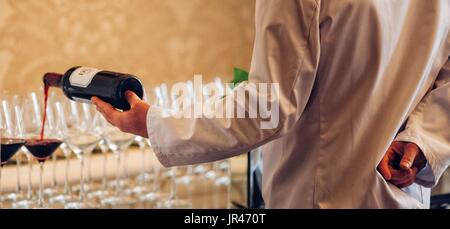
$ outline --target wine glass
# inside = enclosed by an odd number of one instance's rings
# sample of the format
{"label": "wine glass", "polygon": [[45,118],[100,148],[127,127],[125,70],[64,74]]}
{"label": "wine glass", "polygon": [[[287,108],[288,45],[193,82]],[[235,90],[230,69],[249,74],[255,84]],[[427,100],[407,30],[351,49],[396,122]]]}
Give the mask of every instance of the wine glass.
{"label": "wine glass", "polygon": [[[138,178],[138,182],[142,186],[147,186],[148,188],[143,189],[139,196],[139,201],[153,208],[157,202],[167,199],[167,194],[161,192],[160,172],[162,167],[156,159],[153,152],[147,152],[147,150],[152,150],[150,141],[139,136],[136,136],[136,141],[141,151],[142,159],[141,174]],[[144,100],[153,106],[157,106],[164,107],[164,103],[166,102],[163,98],[163,91],[160,87],[156,87],[152,89],[146,89],[144,95]],[[147,154],[150,158],[149,163],[150,161],[149,171],[145,171],[145,163],[147,160]]]}
{"label": "wine glass", "polygon": [[[7,129],[10,135],[15,135],[17,131],[18,131],[16,127],[15,116],[16,111],[13,106],[16,105],[18,100],[17,96],[13,96],[7,93],[5,93],[1,102],[1,106],[4,112],[4,124]],[[13,192],[5,196],[5,199],[12,201],[13,204],[25,198],[22,192],[21,180],[20,171],[21,163],[21,159],[20,154],[15,154],[16,170],[16,190]]]}
{"label": "wine glass", "polygon": [[[173,167],[169,170],[170,182],[171,184],[169,198],[166,200],[157,203],[156,208],[191,208],[190,202],[178,198],[176,194],[177,194],[177,167]],[[174,93],[169,93],[167,84],[161,84],[160,86],[155,88],[155,96],[159,106],[166,108],[172,108],[171,101],[176,99]],[[191,97],[193,94],[193,85],[192,81],[188,81],[188,90]]]}
{"label": "wine glass", "polygon": [[[190,174],[194,173],[202,176],[206,174],[207,170],[207,169],[204,164],[198,164],[194,166],[193,165],[189,165],[187,171],[191,178],[187,179],[184,178],[185,182],[189,184],[192,179],[192,175]],[[188,80],[186,83],[188,88],[188,94],[190,101],[192,104],[197,101],[198,103],[198,98],[197,98],[194,86],[192,80]]]}
{"label": "wine glass", "polygon": [[[160,173],[162,165],[160,164],[156,158],[156,157],[152,151],[150,155],[151,159],[151,171],[153,175],[153,179],[151,183],[151,187],[149,188],[150,192],[146,194],[139,197],[139,200],[145,204],[150,204],[150,207],[155,207],[158,202],[166,201],[168,199],[168,195],[166,193],[162,193],[161,190]],[[146,142],[150,149],[151,149],[151,144],[149,140],[146,140]]]}
{"label": "wine glass", "polygon": [[77,200],[73,193],[69,184],[69,174],[71,162],[70,160],[71,158],[71,150],[65,142],[64,143],[64,140],[60,146],[61,151],[62,151],[65,158],[64,173],[64,182],[63,189],[62,193],[57,194],[50,197],[49,199],[49,203],[55,206],[64,205],[64,204],[69,202],[73,202]]}
{"label": "wine glass", "polygon": [[183,199],[179,199],[177,195],[177,186],[176,177],[177,179],[176,167],[172,167],[170,170],[170,177],[171,175],[170,182],[171,182],[170,191],[168,199],[157,203],[155,208],[166,209],[174,209],[172,208],[181,209],[187,209],[192,208],[192,203]]}
{"label": "wine glass", "polygon": [[[20,134],[24,139],[32,138],[40,135],[40,127],[42,123],[39,100],[36,92],[31,92],[26,96],[22,97],[15,105],[16,117],[16,123],[19,128]],[[33,208],[37,207],[37,203],[33,195],[32,179],[33,163],[33,157],[26,147],[22,147],[22,151],[25,155],[27,159],[28,170],[28,174],[27,191],[26,198],[22,200],[14,202],[12,206],[14,208],[18,208],[22,209],[29,208]]]}
{"label": "wine glass", "polygon": [[136,200],[127,195],[123,192],[123,186],[121,183],[121,179],[123,170],[122,161],[122,156],[123,154],[133,142],[135,136],[127,133],[122,132],[117,128],[113,126],[108,123],[104,123],[104,125],[102,128],[102,134],[112,152],[115,155],[117,163],[116,180],[116,191],[115,195],[104,199],[100,202],[103,206],[123,208],[134,204]]}
{"label": "wine glass", "polygon": [[147,184],[151,177],[146,171],[147,150],[147,146],[146,139],[140,136],[135,136],[134,142],[136,142],[139,148],[141,155],[141,162],[139,175],[138,176],[137,175],[135,180],[134,185],[128,187],[125,191],[126,194],[132,195],[139,196],[143,193],[144,193],[148,192],[147,185]]}
{"label": "wine glass", "polygon": [[[55,131],[55,127],[53,117],[51,115],[46,118],[48,118],[48,126],[46,126],[45,119],[41,122],[33,122],[34,126],[41,129],[40,136],[30,136],[25,142],[25,147],[34,157],[38,161],[40,170],[39,188],[39,192],[37,204],[37,208],[45,208],[48,206],[44,203],[43,194],[43,177],[44,163],[58,148],[61,145],[62,141],[56,138]],[[22,113],[22,118],[31,115],[36,116],[36,113]],[[20,126],[25,126],[25,122],[21,119],[19,120]],[[44,112],[44,117],[46,115]],[[43,109],[46,111],[46,108]],[[35,117],[34,120],[37,118]]]}
{"label": "wine glass", "polygon": [[14,154],[21,148],[24,143],[24,140],[20,139],[8,138],[10,137],[4,136],[0,136],[0,141],[1,145],[0,152],[0,208],[2,208],[2,201],[3,203],[2,194],[2,187],[1,183],[2,177],[2,169],[3,167]]}
{"label": "wine glass", "polygon": [[7,122],[11,122],[9,110],[5,110],[2,108],[0,108],[0,146],[1,144],[0,151],[0,208],[2,208],[3,197],[2,194],[2,169],[4,165],[9,161],[24,144],[24,140],[22,139],[13,138],[14,131],[12,124]]}
{"label": "wine glass", "polygon": [[[70,202],[65,204],[65,208],[70,209],[92,208],[96,208],[97,206],[95,203],[85,198],[85,192],[84,194],[85,184],[84,172],[85,160],[85,156],[90,154],[101,140],[100,136],[96,130],[95,126],[96,124],[91,119],[87,119],[87,116],[81,115],[81,119],[78,119],[78,123],[73,123],[74,125],[61,127],[63,136],[65,141],[70,148],[75,154],[80,161],[80,175],[79,196],[79,200],[74,202]],[[69,115],[74,115],[80,118],[80,115],[73,112]]]}
{"label": "wine glass", "polygon": [[[48,92],[47,105],[45,108],[46,110],[44,114],[48,117],[47,118],[45,125],[46,128],[53,128],[54,132],[54,136],[61,140],[62,136],[59,133],[59,126],[56,117],[56,111],[55,102],[57,98],[55,90],[50,92]],[[64,193],[64,191],[61,187],[57,185],[57,180],[56,176],[57,172],[56,169],[57,163],[57,159],[59,151],[55,151],[51,156],[52,168],[50,184],[47,188],[46,187],[43,191],[44,196],[48,197],[48,199],[54,199],[55,196],[58,196]]]}
{"label": "wine glass", "polygon": [[[102,185],[94,180],[92,173],[93,159],[93,150],[85,154],[86,166],[85,165],[86,171],[86,176],[84,184],[84,191],[86,198],[92,199],[87,202],[95,203],[95,193],[98,191],[102,192],[103,190]],[[82,116],[83,120],[91,120],[92,124],[90,128],[92,128],[96,135],[100,138],[97,145],[93,148],[95,149],[99,145],[100,145],[103,140],[100,133],[101,133],[97,127],[97,123],[99,122],[97,115],[96,117],[96,113],[95,107],[90,104],[86,103],[79,103],[76,107],[80,108],[79,114]],[[78,186],[77,188],[78,192],[80,190]],[[73,101],[70,103],[75,104]]]}
{"label": "wine glass", "polygon": [[[205,177],[209,179],[214,180],[216,186],[220,186],[225,185],[225,186],[229,185],[230,181],[229,170],[229,160],[227,159],[221,161],[213,162],[209,171],[206,172]],[[213,97],[211,91],[206,85],[203,89],[203,93],[204,103],[215,104],[215,99],[222,98],[226,93],[227,88],[226,87],[221,79],[217,77],[212,83],[212,85],[214,88],[214,95]]]}
{"label": "wine glass", "polygon": [[16,152],[21,148],[24,143],[24,141],[20,139],[9,138],[1,136],[0,137],[1,144],[0,153],[0,204],[0,208],[4,207],[3,206],[2,204],[3,200],[1,194],[2,196],[2,183],[1,185],[2,177],[2,169],[3,167]]}
{"label": "wine glass", "polygon": [[[154,93],[150,94],[154,96],[154,105],[163,108],[170,109],[171,107],[171,102],[168,93],[168,88],[167,84],[164,84],[164,83],[160,85],[153,88],[152,92]],[[163,177],[168,177],[169,175],[169,170],[165,169],[165,167],[161,173]]]}
{"label": "wine glass", "polygon": [[[66,141],[64,141],[60,146],[65,158],[64,187],[63,192],[50,198],[49,199],[49,203],[55,205],[61,204],[63,205],[67,203],[77,201],[77,199],[74,194],[73,194],[69,185],[69,172],[71,163],[70,162],[72,152]],[[55,118],[57,134],[61,139],[64,139],[64,127],[69,126],[76,125],[70,115],[71,114],[70,110],[70,106],[68,105],[68,101],[60,96],[52,105],[53,105],[56,111]]]}
{"label": "wine glass", "polygon": [[[144,193],[146,193],[150,190],[147,189],[147,182],[151,180],[151,175],[146,171],[147,151],[148,146],[147,141],[148,140],[143,137],[139,136],[135,136],[134,140],[137,144],[139,148],[141,156],[141,162],[139,175],[136,178],[135,186],[127,189],[126,192],[134,195],[139,196]],[[143,101],[144,101],[150,104],[151,102],[149,97],[147,94],[146,90],[144,88],[144,92]]]}
{"label": "wine glass", "polygon": [[43,175],[44,163],[54,152],[58,148],[62,141],[57,139],[29,139],[25,141],[25,146],[28,150],[35,158],[39,162],[40,172],[39,187],[38,204],[38,208],[46,208],[46,204],[44,203],[43,196]]}
{"label": "wine glass", "polygon": [[[92,177],[92,151],[87,154],[86,153],[87,163],[87,174],[86,181],[88,189],[88,191],[91,187]],[[83,114],[84,120],[93,120],[93,115],[94,113],[92,111],[93,106],[89,104],[85,103],[81,103],[82,113],[81,111],[82,116]],[[94,124],[90,127],[95,129],[96,125]],[[98,132],[95,133],[99,136],[100,136]],[[101,140],[100,138],[99,142]]]}
{"label": "wine glass", "polygon": [[103,127],[107,122],[103,116],[98,112],[94,112],[94,120],[96,132],[100,134],[101,138],[98,145],[102,154],[103,159],[102,166],[102,171],[101,186],[96,189],[91,190],[88,194],[88,198],[92,199],[101,204],[101,200],[107,198],[111,197],[113,194],[109,189],[107,175],[107,167],[109,147],[103,135]]}
{"label": "wine glass", "polygon": [[[194,90],[192,81],[188,81],[186,84],[187,86],[183,89],[188,91],[188,95],[186,97],[182,98],[179,96],[186,96],[184,95],[177,94],[177,91],[171,90],[170,93],[170,101],[164,94],[160,95],[155,95],[157,96],[161,96],[163,101],[167,101],[167,103],[171,103],[169,102],[172,101],[170,108],[175,112],[179,112],[184,110],[186,106],[190,106],[191,103],[192,105],[192,100],[194,92],[193,90]],[[180,177],[177,180],[178,183],[187,184],[191,183],[193,171],[193,165],[189,165],[185,167],[185,173]],[[178,101],[182,103],[183,104],[178,104],[174,101]],[[182,101],[179,100],[182,99]]]}

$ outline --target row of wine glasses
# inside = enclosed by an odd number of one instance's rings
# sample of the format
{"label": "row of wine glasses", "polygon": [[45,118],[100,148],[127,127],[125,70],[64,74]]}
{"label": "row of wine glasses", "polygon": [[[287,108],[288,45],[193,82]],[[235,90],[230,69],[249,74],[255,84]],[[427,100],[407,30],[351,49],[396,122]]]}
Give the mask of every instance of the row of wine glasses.
{"label": "row of wine glasses", "polygon": [[[0,94],[0,134],[2,146],[0,153],[2,166],[13,158],[17,166],[17,184],[14,191],[2,194],[1,168],[0,172],[0,203],[8,203],[8,207],[17,208],[67,208],[71,209],[90,208],[127,208],[131,206],[162,208],[191,208],[192,204],[189,196],[177,197],[177,185],[191,188],[192,184],[197,180],[212,182],[217,186],[230,186],[229,162],[225,161],[209,164],[167,169],[162,168],[154,156],[150,153],[151,145],[148,139],[121,132],[116,128],[107,123],[105,119],[91,105],[73,102],[54,92],[49,95],[48,105],[45,111],[47,118],[45,125],[44,139],[39,138],[44,112],[41,92],[34,92],[21,96],[5,94]],[[146,100],[154,105],[170,108],[175,97],[169,90],[167,84],[162,84],[147,91]],[[138,176],[130,176],[127,165],[128,149],[132,144],[137,144],[141,153],[141,163]],[[92,164],[91,156],[94,150],[102,154],[102,173],[100,179],[94,180],[91,170]],[[43,178],[45,161],[51,158],[51,185],[44,185]],[[37,162],[40,173],[38,193],[34,193],[32,178],[35,162]],[[115,176],[113,181],[107,175],[108,158],[115,157]],[[57,184],[57,175],[62,171],[57,169],[56,164],[62,161],[58,159],[65,159],[63,168],[64,180],[63,184]],[[79,175],[70,173],[74,155],[78,159],[79,167]],[[22,187],[23,174],[19,173],[23,163],[27,166],[26,187]],[[160,186],[167,178],[170,182],[169,193],[164,193]],[[74,186],[70,181],[70,177],[77,177],[79,184]],[[214,81],[223,88],[223,83],[219,80]],[[194,100],[193,91],[190,88],[190,96]],[[193,82],[187,82],[191,87]],[[145,165],[150,162],[150,166]]]}
{"label": "row of wine glasses", "polygon": [[[22,195],[19,188],[5,196],[0,194],[1,202],[7,201],[12,202],[11,208],[45,208],[49,206],[44,202],[45,198],[52,207],[63,208],[76,208],[123,207],[136,202],[132,199],[122,194],[124,189],[121,168],[122,155],[135,140],[135,136],[121,132],[116,128],[110,125],[89,104],[80,104],[67,100],[61,96],[50,95],[46,112],[47,118],[45,125],[45,137],[42,141],[39,137],[42,124],[42,108],[38,93],[34,92],[26,96],[2,96],[0,114],[1,137],[2,147],[0,151],[2,166],[8,162],[18,151],[22,151],[27,155],[29,168],[29,181],[27,195]],[[54,153],[59,146],[66,160],[65,171],[64,188],[62,189],[53,184],[44,190],[42,180],[44,162]],[[94,183],[85,184],[85,161],[96,147],[99,147],[105,156],[102,184],[95,187]],[[108,190],[109,186],[106,177],[106,155],[109,150],[116,156],[118,165],[116,180],[114,187],[115,191]],[[80,163],[80,184],[73,188],[69,183],[69,168],[72,152],[78,159]],[[39,164],[40,176],[38,198],[34,198],[31,177],[33,161],[28,155],[33,155]],[[56,169],[53,169],[53,177],[55,177]],[[139,141],[148,145],[147,141]],[[16,155],[16,161],[21,158]],[[16,175],[20,176],[19,169]],[[18,178],[18,185],[20,188],[20,182]]]}
{"label": "row of wine glasses", "polygon": [[[45,204],[43,200],[43,191],[42,178],[44,166],[44,162],[48,159],[59,146],[61,141],[53,137],[50,133],[54,129],[46,129],[49,133],[49,138],[44,139],[36,134],[41,132],[38,119],[28,119],[27,111],[25,108],[31,109],[28,98],[22,98],[15,96],[8,100],[3,98],[1,101],[2,106],[0,120],[1,118],[1,139],[2,143],[1,147],[2,161],[2,167],[15,154],[21,149],[27,154],[29,159],[31,154],[39,163],[40,177],[38,199],[34,201],[27,197],[17,203],[23,206],[39,208],[45,208]],[[20,197],[23,197],[20,192],[17,192],[12,195],[8,195],[8,197],[12,197],[13,200],[18,201]],[[49,122],[49,127],[52,127],[55,123]],[[3,201],[4,197],[2,195],[1,200]],[[15,191],[20,191],[20,187],[19,189]]]}
{"label": "row of wine glasses", "polygon": [[[159,207],[164,208],[185,208],[190,206],[189,202],[183,199],[177,198],[177,184],[191,185],[194,182],[199,179],[205,181],[205,180],[212,181],[213,185],[221,187],[220,186],[228,188],[228,193],[230,192],[229,188],[231,184],[230,175],[230,166],[229,159],[217,162],[192,166],[187,166],[183,168],[185,171],[184,175],[177,177],[178,171],[179,168],[173,167],[169,170],[167,175],[170,177],[171,189],[170,188],[169,198],[166,202],[162,202]],[[206,85],[200,88],[200,92],[198,92],[199,88],[194,88],[194,84],[192,80],[184,82],[187,88],[188,96],[188,102],[192,103],[201,101],[204,105],[209,100],[216,98],[221,98],[226,95],[226,92],[231,90],[220,78],[216,78],[212,83],[214,85],[216,94],[211,95],[211,92]],[[150,93],[153,104],[168,109],[180,110],[184,108],[178,107],[180,104],[173,102],[179,98],[175,90],[170,90],[168,84],[163,83],[153,89],[153,93]],[[227,198],[227,202],[229,202],[229,195]]]}

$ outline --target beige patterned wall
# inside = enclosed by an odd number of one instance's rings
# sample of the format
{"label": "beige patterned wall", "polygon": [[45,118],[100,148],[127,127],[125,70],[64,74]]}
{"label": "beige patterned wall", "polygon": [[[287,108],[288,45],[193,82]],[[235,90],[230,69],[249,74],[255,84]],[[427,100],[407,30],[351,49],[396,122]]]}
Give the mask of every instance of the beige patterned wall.
{"label": "beige patterned wall", "polygon": [[74,65],[83,65],[135,74],[141,77],[143,82],[148,86],[164,82],[172,82],[190,79],[197,73],[203,74],[207,79],[216,76],[230,78],[234,66],[249,68],[254,34],[254,0],[0,0],[0,90],[21,93],[40,87],[41,75],[47,71],[63,71]]}

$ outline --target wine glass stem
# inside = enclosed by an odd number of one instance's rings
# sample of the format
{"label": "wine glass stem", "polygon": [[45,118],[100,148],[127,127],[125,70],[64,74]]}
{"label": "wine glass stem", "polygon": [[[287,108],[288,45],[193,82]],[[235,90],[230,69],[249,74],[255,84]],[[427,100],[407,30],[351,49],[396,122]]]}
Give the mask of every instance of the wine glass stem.
{"label": "wine glass stem", "polygon": [[87,174],[87,182],[90,183],[92,178],[91,173],[92,156],[92,153],[89,153],[88,156],[88,166],[87,171],[88,169]]}
{"label": "wine glass stem", "polygon": [[84,194],[84,165],[85,161],[84,160],[84,156],[82,156],[80,160],[80,187],[79,198],[79,202],[81,203],[83,202]]}
{"label": "wine glass stem", "polygon": [[176,184],[176,172],[177,172],[175,167],[172,167],[171,170],[171,184],[170,197],[169,195],[170,200],[175,200],[176,198],[176,193],[177,189]]}
{"label": "wine glass stem", "polygon": [[153,170],[153,185],[152,189],[154,193],[158,193],[160,190],[160,181],[159,183],[160,168],[154,157],[151,157],[152,160],[151,163],[152,164],[151,167]]}
{"label": "wine glass stem", "polygon": [[107,186],[106,167],[107,169],[107,158],[108,158],[107,154],[107,150],[103,150],[102,152],[103,158],[103,165],[102,184],[103,190],[106,190]]}
{"label": "wine glass stem", "polygon": [[43,162],[39,162],[40,172],[39,188],[38,205],[41,209],[43,206],[43,164],[44,164]]}
{"label": "wine glass stem", "polygon": [[153,182],[152,185],[152,189],[154,193],[156,193],[160,191],[159,179],[157,174],[154,174]]}
{"label": "wine glass stem", "polygon": [[16,192],[19,193],[23,190],[21,190],[20,179],[20,171],[21,161],[19,156],[17,156],[16,163],[17,177]]}
{"label": "wine glass stem", "polygon": [[193,172],[193,165],[188,165],[187,170],[187,174],[188,176],[192,176]]}
{"label": "wine glass stem", "polygon": [[140,176],[141,178],[140,183],[141,187],[145,185],[146,184],[145,173],[145,157],[146,159],[145,145],[141,147],[140,146],[141,154],[141,161],[142,159],[141,166]]}
{"label": "wine glass stem", "polygon": [[220,163],[222,162],[218,161],[220,162],[214,162],[213,165],[213,171],[218,172],[220,168]]}
{"label": "wine glass stem", "polygon": [[128,178],[128,168],[127,164],[128,160],[128,153],[125,153],[125,151],[123,151],[124,155],[123,171],[122,172],[121,177],[124,181],[125,180]]}
{"label": "wine glass stem", "polygon": [[32,162],[31,158],[28,158],[28,177],[27,194],[27,199],[30,200],[32,199],[32,172],[33,160]]}
{"label": "wine glass stem", "polygon": [[121,190],[120,179],[122,174],[121,163],[121,156],[122,152],[117,152],[119,153],[116,153],[117,166],[116,179],[116,195],[119,196],[121,195]]}
{"label": "wine glass stem", "polygon": [[57,157],[56,159],[56,154],[53,154],[52,157],[52,184],[51,184],[54,189],[56,186],[56,161]]}
{"label": "wine glass stem", "polygon": [[67,155],[66,160],[65,172],[64,185],[64,191],[65,195],[69,195],[70,194],[69,181],[69,173],[70,163],[70,159]]}

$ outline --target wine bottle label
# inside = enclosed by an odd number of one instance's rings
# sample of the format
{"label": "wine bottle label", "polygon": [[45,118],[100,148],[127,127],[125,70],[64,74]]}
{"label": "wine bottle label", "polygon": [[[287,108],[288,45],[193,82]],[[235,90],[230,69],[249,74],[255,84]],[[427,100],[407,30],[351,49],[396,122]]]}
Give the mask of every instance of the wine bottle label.
{"label": "wine bottle label", "polygon": [[84,67],[80,67],[75,70],[72,73],[69,78],[69,81],[72,86],[82,87],[84,88],[88,87],[92,80],[96,74],[102,71],[94,68]]}

